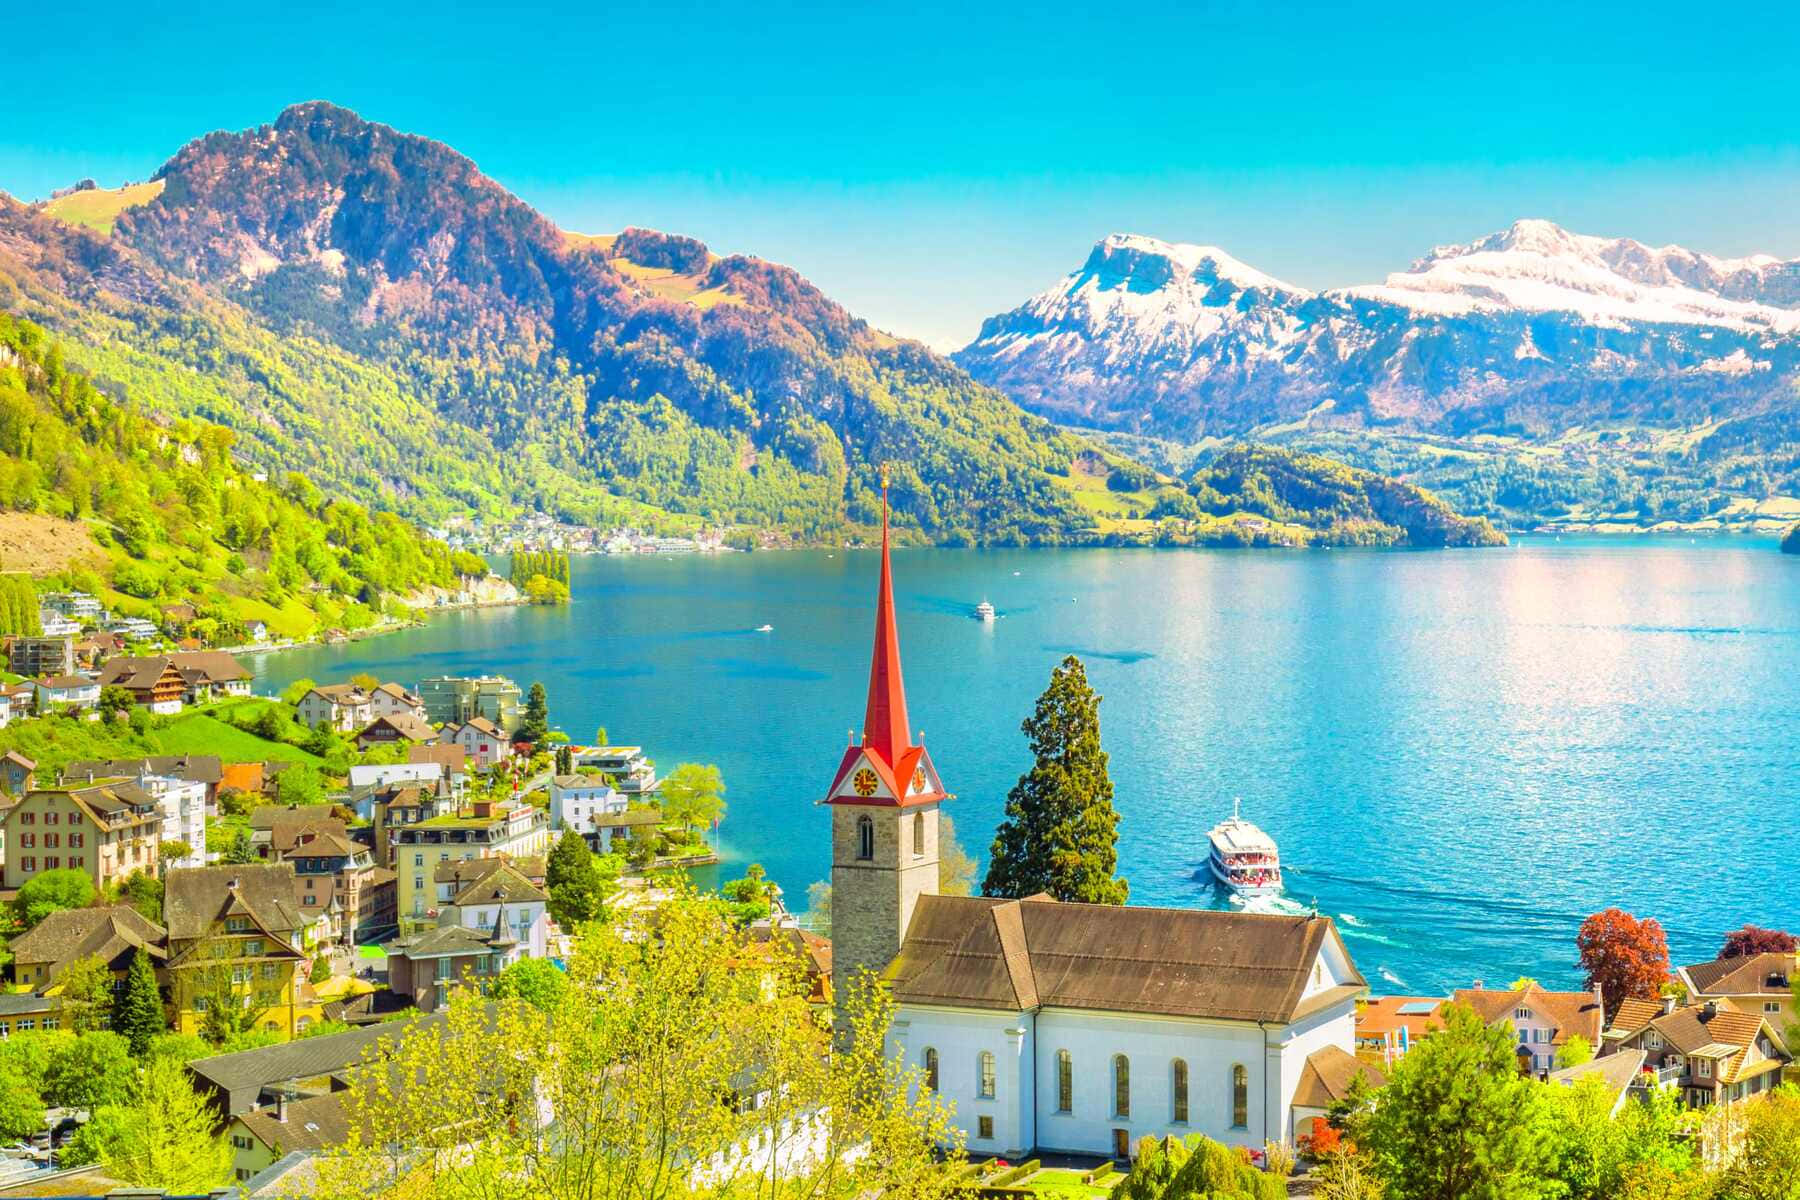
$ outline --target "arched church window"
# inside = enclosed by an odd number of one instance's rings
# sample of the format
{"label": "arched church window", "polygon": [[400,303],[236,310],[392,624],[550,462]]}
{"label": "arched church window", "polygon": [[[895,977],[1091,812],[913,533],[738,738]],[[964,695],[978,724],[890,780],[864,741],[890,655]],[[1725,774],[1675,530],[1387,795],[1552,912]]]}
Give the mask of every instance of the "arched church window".
{"label": "arched church window", "polygon": [[1247,1069],[1241,1064],[1232,1066],[1231,1075],[1232,1101],[1232,1128],[1247,1128],[1248,1106],[1248,1078]]}
{"label": "arched church window", "polygon": [[1072,1112],[1072,1060],[1069,1052],[1064,1049],[1057,1051],[1056,1058],[1057,1111],[1063,1113]]}
{"label": "arched church window", "polygon": [[923,1062],[926,1078],[926,1085],[934,1091],[939,1090],[939,1059],[938,1052],[933,1047],[926,1047],[923,1052]]}
{"label": "arched church window", "polygon": [[1113,1057],[1115,1116],[1127,1118],[1130,1114],[1130,1070],[1127,1056],[1120,1054]]}
{"label": "arched church window", "polygon": [[982,1051],[978,1059],[978,1098],[993,1099],[995,1095],[996,1077],[996,1059],[992,1052]]}
{"label": "arched church window", "polygon": [[925,821],[923,813],[915,813],[912,825],[913,855],[921,858],[925,853]]}
{"label": "arched church window", "polygon": [[1172,1122],[1184,1125],[1188,1120],[1188,1068],[1184,1059],[1176,1058],[1172,1064]]}
{"label": "arched church window", "polygon": [[867,861],[874,859],[875,833],[873,819],[865,815],[858,818],[857,826],[858,834],[858,859]]}

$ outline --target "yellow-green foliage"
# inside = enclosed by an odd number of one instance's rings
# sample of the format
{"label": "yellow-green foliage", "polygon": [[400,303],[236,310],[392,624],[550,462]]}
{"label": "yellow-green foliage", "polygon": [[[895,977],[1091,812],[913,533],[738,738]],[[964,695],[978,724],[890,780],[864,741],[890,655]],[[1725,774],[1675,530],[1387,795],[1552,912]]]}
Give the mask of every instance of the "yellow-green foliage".
{"label": "yellow-green foliage", "polygon": [[92,188],[71,192],[46,203],[43,211],[57,219],[109,235],[120,214],[129,208],[148,203],[163,191],[163,180],[154,180],[113,189]]}
{"label": "yellow-green foliage", "polygon": [[186,600],[201,612],[196,633],[220,641],[233,641],[251,615],[272,619],[287,633],[303,633],[320,624],[354,626],[370,624],[396,594],[454,581],[449,549],[390,513],[371,514],[355,504],[326,498],[305,476],[293,472],[280,482],[259,482],[233,461],[231,430],[187,419],[160,426],[64,363],[61,349],[33,324],[0,312],[0,507],[86,521],[110,556],[104,579],[79,570],[63,581],[99,593],[120,610],[154,617],[160,605]]}

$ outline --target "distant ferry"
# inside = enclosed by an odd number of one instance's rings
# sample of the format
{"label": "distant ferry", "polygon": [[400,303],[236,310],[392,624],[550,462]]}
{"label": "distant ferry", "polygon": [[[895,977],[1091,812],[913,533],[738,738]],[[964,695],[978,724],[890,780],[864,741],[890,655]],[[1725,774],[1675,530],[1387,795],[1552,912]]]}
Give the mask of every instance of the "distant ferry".
{"label": "distant ferry", "polygon": [[770,624],[766,623],[756,628],[755,632],[764,633],[772,632],[774,627]]}
{"label": "distant ferry", "polygon": [[974,608],[973,615],[975,619],[985,622],[990,622],[996,619],[996,610],[990,602],[984,599]]}
{"label": "distant ferry", "polygon": [[1248,896],[1269,894],[1280,891],[1282,883],[1278,850],[1274,841],[1256,825],[1240,817],[1238,801],[1234,801],[1234,816],[1214,827],[1209,834],[1210,847],[1209,864],[1213,876],[1219,883],[1238,894]]}

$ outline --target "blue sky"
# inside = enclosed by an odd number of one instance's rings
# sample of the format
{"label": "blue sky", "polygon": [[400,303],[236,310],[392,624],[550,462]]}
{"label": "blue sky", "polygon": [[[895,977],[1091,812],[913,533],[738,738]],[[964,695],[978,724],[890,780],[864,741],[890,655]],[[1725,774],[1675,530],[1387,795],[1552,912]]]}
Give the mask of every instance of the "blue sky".
{"label": "blue sky", "polygon": [[1734,8],[1717,21],[1692,4],[1447,6],[1442,4],[944,5],[571,4],[511,7],[332,5],[153,8],[102,3],[78,7],[34,5],[9,25],[0,142],[0,188],[31,200],[86,174],[106,184],[146,177],[182,143],[209,130],[265,124],[286,104],[319,97],[454,146],[566,228],[600,233],[632,223],[694,234],[722,252],[748,252],[793,265],[873,323],[948,348],[970,339],[983,316],[1010,307],[1076,266],[1096,238],[1117,230],[1214,244],[1293,284],[1326,286],[1377,279],[1439,243],[1468,240],[1529,215],[1577,229],[1723,253],[1800,253],[1800,5]]}

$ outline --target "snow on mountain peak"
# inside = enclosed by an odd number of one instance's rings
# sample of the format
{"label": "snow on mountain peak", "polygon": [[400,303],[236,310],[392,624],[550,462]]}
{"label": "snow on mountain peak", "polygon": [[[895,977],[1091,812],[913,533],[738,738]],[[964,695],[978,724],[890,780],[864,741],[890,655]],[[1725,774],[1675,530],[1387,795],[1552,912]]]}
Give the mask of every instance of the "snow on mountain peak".
{"label": "snow on mountain peak", "polygon": [[1299,295],[1309,294],[1251,267],[1216,246],[1168,242],[1140,234],[1113,233],[1097,242],[1081,272],[1069,278],[1071,283],[1085,274],[1110,276],[1160,288],[1180,278],[1209,287],[1223,282],[1244,290],[1255,289]]}

